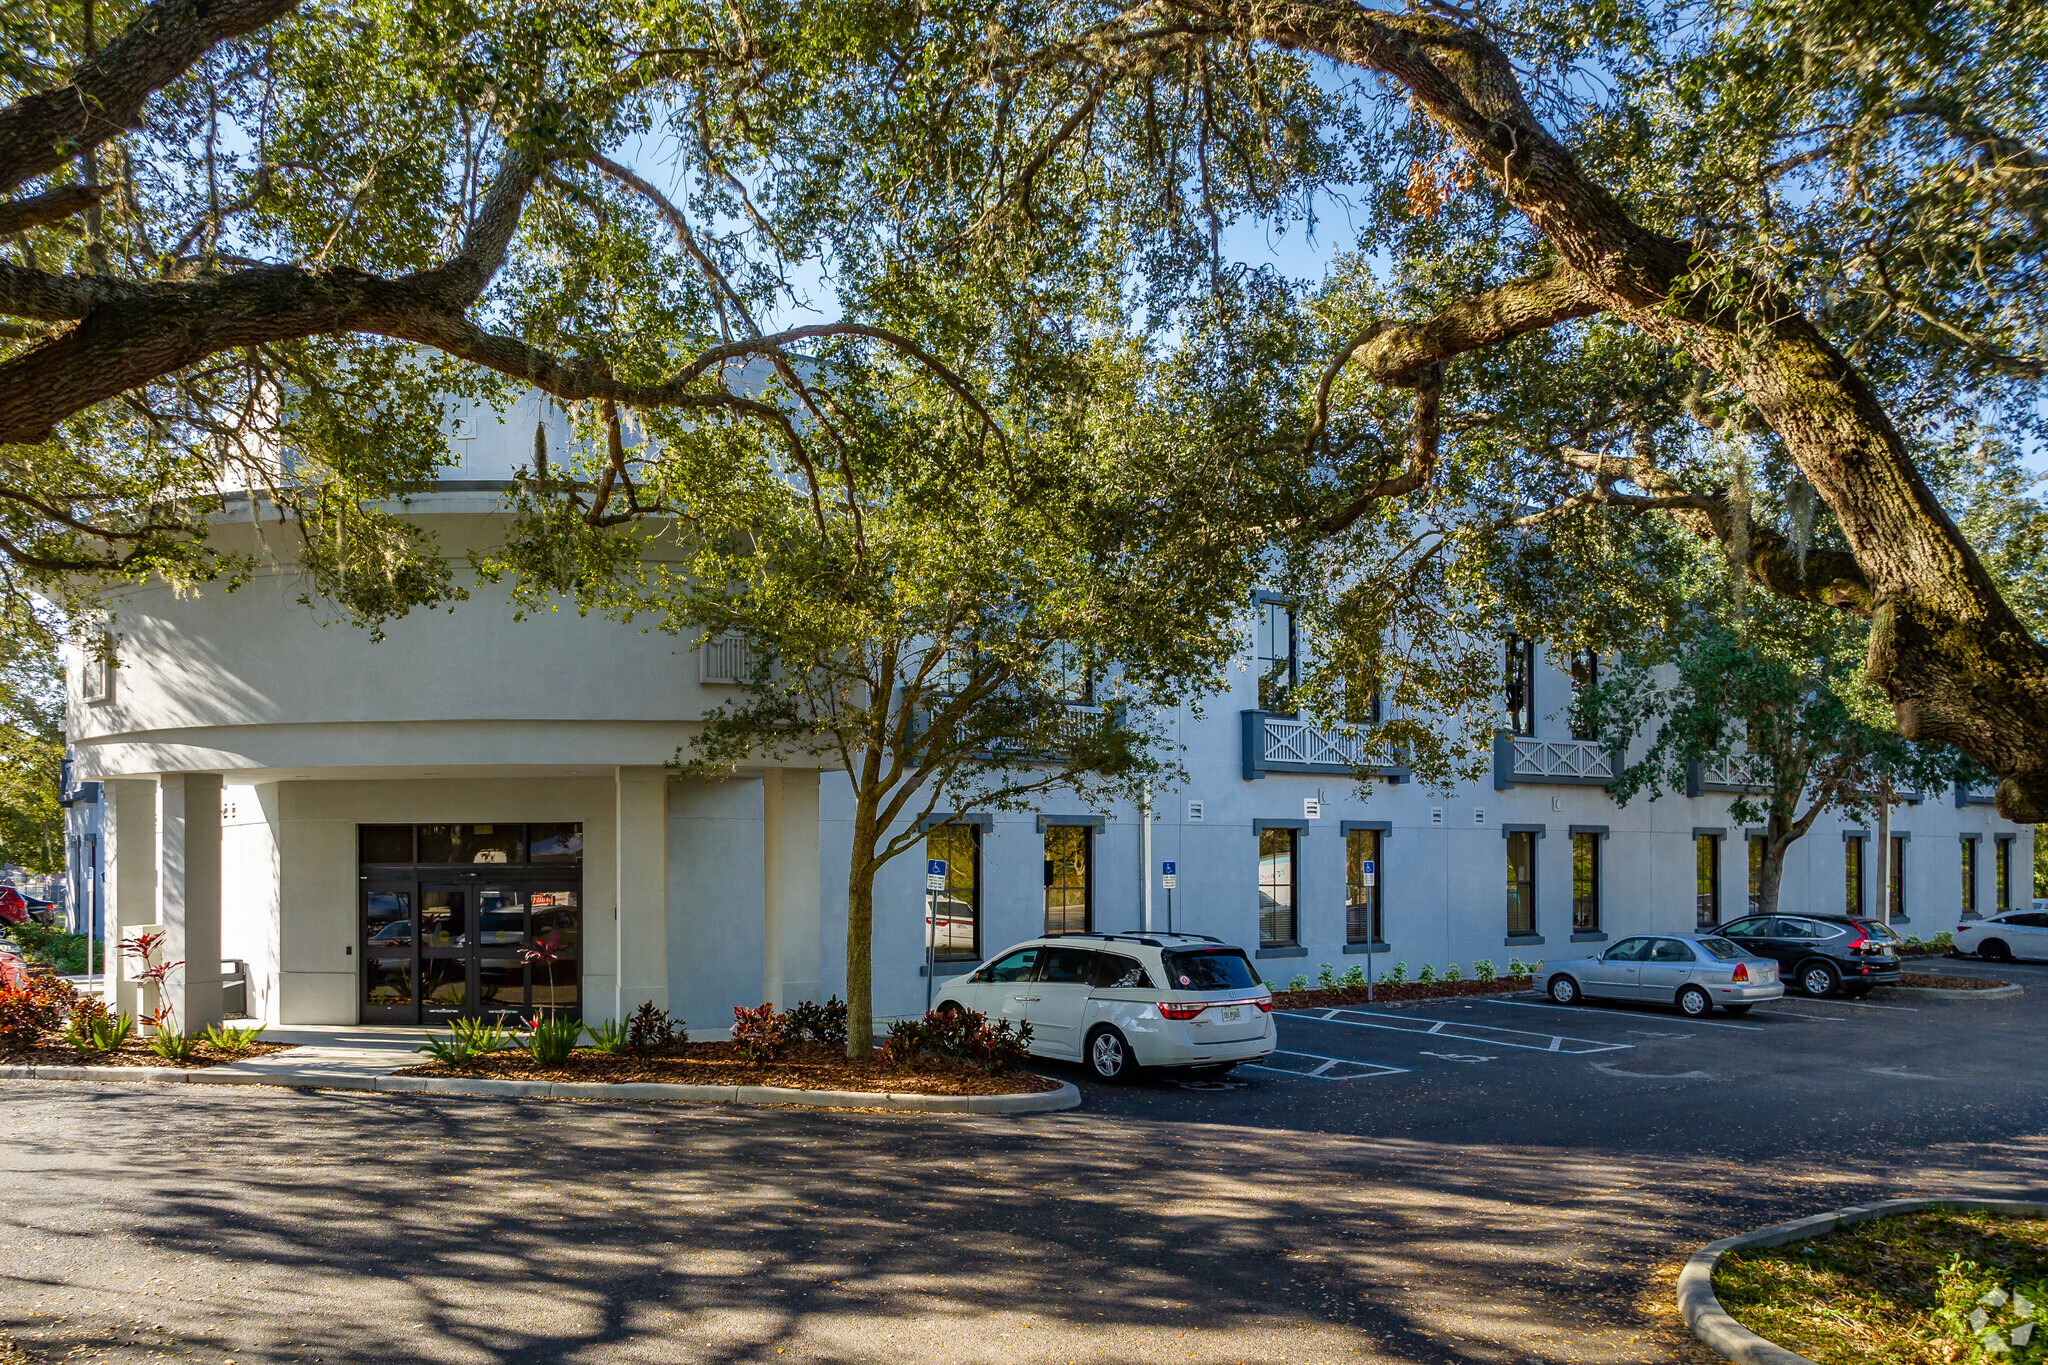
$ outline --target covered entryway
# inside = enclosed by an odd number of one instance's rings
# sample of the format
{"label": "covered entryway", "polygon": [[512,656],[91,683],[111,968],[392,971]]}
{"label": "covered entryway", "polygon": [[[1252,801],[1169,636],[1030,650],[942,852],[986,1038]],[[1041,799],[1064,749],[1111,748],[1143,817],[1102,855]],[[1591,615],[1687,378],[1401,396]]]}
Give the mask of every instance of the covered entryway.
{"label": "covered entryway", "polygon": [[581,978],[583,835],[581,824],[362,825],[358,827],[362,976],[360,1020],[365,1023],[434,1023],[458,1017],[505,1019],[543,1014],[581,1018]]}

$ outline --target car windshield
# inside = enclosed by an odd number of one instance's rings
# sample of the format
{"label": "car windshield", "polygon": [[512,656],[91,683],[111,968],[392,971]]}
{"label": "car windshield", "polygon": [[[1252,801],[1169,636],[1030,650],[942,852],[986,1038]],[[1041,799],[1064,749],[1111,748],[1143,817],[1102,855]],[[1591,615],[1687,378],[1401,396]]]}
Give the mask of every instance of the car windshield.
{"label": "car windshield", "polygon": [[1206,991],[1248,989],[1258,986],[1258,979],[1249,961],[1240,949],[1228,947],[1165,951],[1161,955],[1170,990]]}
{"label": "car windshield", "polygon": [[1728,939],[1717,937],[1709,937],[1696,940],[1699,946],[1704,949],[1717,959],[1723,961],[1736,960],[1744,955],[1742,950]]}

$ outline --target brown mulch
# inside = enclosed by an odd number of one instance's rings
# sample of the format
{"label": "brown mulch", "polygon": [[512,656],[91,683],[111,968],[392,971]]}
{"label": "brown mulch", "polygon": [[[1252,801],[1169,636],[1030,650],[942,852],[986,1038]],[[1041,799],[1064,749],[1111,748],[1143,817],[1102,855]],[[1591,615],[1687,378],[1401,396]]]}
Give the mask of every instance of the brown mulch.
{"label": "brown mulch", "polygon": [[452,1066],[433,1061],[400,1070],[401,1075],[556,1081],[563,1082],[772,1086],[804,1090],[832,1090],[944,1095],[1040,1093],[1058,1088],[1058,1082],[1022,1071],[995,1075],[967,1066],[944,1069],[900,1070],[875,1062],[853,1062],[837,1047],[818,1044],[797,1045],[775,1063],[759,1064],[742,1060],[727,1042],[697,1042],[671,1048],[658,1056],[614,1055],[579,1048],[559,1067],[541,1067],[522,1051],[495,1052]]}
{"label": "brown mulch", "polygon": [[1955,975],[1906,972],[1902,974],[1897,984],[1903,987],[1928,989],[1987,990],[2005,987],[2012,983],[1992,979]]}
{"label": "brown mulch", "polygon": [[[1377,984],[1372,988],[1371,1002],[1380,1003],[1519,992],[1531,989],[1532,979],[1526,976],[1501,976],[1492,981],[1464,980],[1452,982]],[[1273,995],[1275,1007],[1280,1009],[1335,1008],[1367,1003],[1367,989],[1363,986],[1345,986],[1334,989],[1313,989],[1302,991],[1278,991]]]}
{"label": "brown mulch", "polygon": [[45,1037],[35,1048],[0,1057],[0,1065],[152,1067],[182,1069],[197,1069],[239,1061],[289,1049],[292,1044],[259,1042],[239,1053],[232,1054],[218,1050],[203,1042],[199,1043],[191,1060],[182,1064],[167,1060],[150,1050],[147,1041],[133,1036],[116,1052],[109,1054],[81,1052],[62,1039]]}

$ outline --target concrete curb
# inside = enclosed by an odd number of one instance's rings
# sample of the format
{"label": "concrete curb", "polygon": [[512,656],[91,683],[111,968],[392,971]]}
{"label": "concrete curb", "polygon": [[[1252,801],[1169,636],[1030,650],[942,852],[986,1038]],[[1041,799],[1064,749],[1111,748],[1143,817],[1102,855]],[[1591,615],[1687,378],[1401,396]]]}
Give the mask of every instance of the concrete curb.
{"label": "concrete curb", "polygon": [[1722,1255],[1731,1251],[1777,1246],[1815,1238],[1865,1221],[1929,1209],[1994,1212],[2015,1215],[2048,1216],[2048,1202],[2008,1199],[1959,1197],[1890,1200],[1846,1208],[1787,1222],[1713,1242],[1693,1254],[1679,1273],[1676,1296],[1678,1308],[1697,1339],[1727,1359],[1747,1365],[1816,1365],[1809,1358],[1780,1346],[1741,1325],[1723,1308],[1713,1290],[1713,1273]]}
{"label": "concrete curb", "polygon": [[1994,988],[1981,990],[1896,986],[1889,989],[1921,997],[1941,999],[1979,999],[1986,1000],[2008,998],[2023,994],[2025,989],[2021,984],[2011,983]]}
{"label": "concrete curb", "polygon": [[587,1100],[649,1100],[791,1106],[833,1109],[888,1109],[912,1112],[1020,1115],[1053,1112],[1079,1107],[1082,1095],[1073,1084],[1063,1081],[1055,1091],[998,1095],[927,1095],[886,1092],[845,1092],[758,1086],[723,1086],[646,1083],[613,1084],[357,1074],[284,1070],[248,1071],[226,1066],[186,1070],[166,1067],[0,1066],[0,1079],[275,1086],[289,1088]]}

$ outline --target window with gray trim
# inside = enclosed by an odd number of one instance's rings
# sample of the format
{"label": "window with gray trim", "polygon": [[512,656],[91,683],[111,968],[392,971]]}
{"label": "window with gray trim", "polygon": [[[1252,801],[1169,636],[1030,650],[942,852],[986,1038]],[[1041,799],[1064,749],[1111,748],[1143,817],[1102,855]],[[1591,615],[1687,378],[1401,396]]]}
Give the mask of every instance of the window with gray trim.
{"label": "window with gray trim", "polygon": [[1537,835],[1531,831],[1510,831],[1506,836],[1507,905],[1506,930],[1509,935],[1533,935],[1535,931],[1535,871]]}
{"label": "window with gray trim", "polygon": [[1259,930],[1261,947],[1293,946],[1296,942],[1297,870],[1298,831],[1291,828],[1268,828],[1259,831]]}
{"label": "window with gray trim", "polygon": [[1572,834],[1573,876],[1573,928],[1575,932],[1597,932],[1600,927],[1600,850],[1601,837],[1597,833],[1582,833]]}
{"label": "window with gray trim", "polygon": [[1381,894],[1384,872],[1382,861],[1383,839],[1379,830],[1355,829],[1346,832],[1346,942],[1353,944],[1384,941]]}
{"label": "window with gray trim", "polygon": [[1298,641],[1294,613],[1290,604],[1267,599],[1260,604],[1255,649],[1259,710],[1279,715],[1294,715],[1293,693],[1299,678]]}
{"label": "window with gray trim", "polygon": [[1975,914],[1978,909],[1977,883],[1978,879],[1978,838],[1964,835],[1961,839],[1961,905],[1963,914]]}
{"label": "window with gray trim", "polygon": [[979,927],[981,911],[980,864],[980,828],[965,824],[944,824],[931,827],[926,834],[926,859],[941,859],[947,864],[946,889],[929,897],[931,911],[927,919],[928,947],[938,961],[979,959]]}
{"label": "window with gray trim", "polygon": [[1720,836],[1712,834],[1696,834],[1696,928],[1705,929],[1718,925],[1720,916]]}
{"label": "window with gray trim", "polygon": [[1092,894],[1092,829],[1082,825],[1049,825],[1045,831],[1045,884],[1044,921],[1046,934],[1083,933],[1091,928]]}

